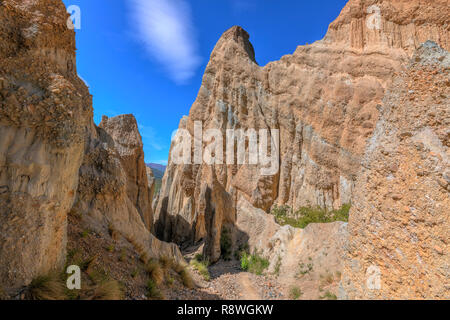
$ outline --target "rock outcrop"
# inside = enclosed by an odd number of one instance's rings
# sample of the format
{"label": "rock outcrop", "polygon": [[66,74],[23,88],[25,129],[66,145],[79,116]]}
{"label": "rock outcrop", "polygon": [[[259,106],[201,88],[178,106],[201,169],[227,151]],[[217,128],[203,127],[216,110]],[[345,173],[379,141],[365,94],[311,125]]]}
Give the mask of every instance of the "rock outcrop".
{"label": "rock outcrop", "polygon": [[433,42],[426,42],[417,51],[407,69],[395,78],[384,99],[380,118],[375,131],[368,144],[361,171],[357,181],[353,199],[353,207],[350,213],[348,252],[340,297],[352,299],[450,299],[450,258],[449,253],[450,231],[450,129],[450,54]]}
{"label": "rock outcrop", "polygon": [[153,196],[153,182],[149,180],[148,174],[152,176],[151,170],[149,172],[144,160],[144,156],[142,139],[139,132],[137,122],[133,115],[123,115],[112,118],[103,117],[102,121],[99,126],[113,139],[116,149],[119,155],[122,166],[126,173],[128,182],[126,187],[128,196],[138,211],[149,231],[153,224],[153,212],[151,207]]}
{"label": "rock outcrop", "polygon": [[[293,207],[314,206],[337,208],[351,200],[356,180],[367,143],[375,128],[386,89],[390,87],[394,75],[404,70],[407,62],[420,43],[428,39],[434,40],[445,48],[449,48],[449,27],[445,24],[449,11],[447,1],[398,1],[350,0],[336,21],[332,23],[325,38],[311,45],[298,47],[294,53],[263,67],[258,66],[248,33],[239,27],[234,27],[225,32],[214,49],[204,75],[201,88],[188,116],[181,120],[180,129],[188,130],[193,138],[196,121],[202,122],[203,132],[211,128],[220,130],[225,142],[227,130],[267,129],[271,140],[279,143],[279,147],[271,148],[271,155],[279,156],[279,170],[269,175],[262,174],[265,163],[249,164],[250,153],[257,153],[250,143],[246,144],[246,162],[242,165],[235,160],[234,164],[204,164],[194,163],[176,164],[170,157],[155,213],[156,234],[162,239],[182,244],[202,242],[209,238],[202,208],[218,206],[202,192],[211,187],[209,176],[211,167],[218,183],[227,195],[220,202],[233,210],[230,215],[235,222],[240,213],[239,203],[242,196],[254,207],[267,212],[275,204]],[[216,221],[212,232],[220,234],[221,217],[208,219]],[[205,148],[211,142],[193,139],[193,144]],[[218,247],[217,236],[213,236],[215,243],[207,246]],[[213,261],[218,257],[216,253],[211,257]],[[274,132],[279,129],[279,138]],[[224,149],[224,160],[228,156]]]}
{"label": "rock outcrop", "polygon": [[64,263],[67,232],[67,214],[72,206],[77,189],[79,169],[82,161],[87,129],[92,118],[92,104],[89,92],[83,81],[77,77],[75,58],[75,33],[67,28],[68,15],[61,1],[42,0],[38,1],[22,1],[6,0],[0,2],[0,228],[0,286],[6,289],[15,289],[27,284],[36,276],[55,268],[62,267]]}
{"label": "rock outcrop", "polygon": [[99,127],[94,126],[88,137],[83,163],[80,169],[80,178],[76,201],[70,213],[82,218],[91,228],[101,234],[116,233],[124,238],[149,257],[158,257],[163,256],[172,257],[181,262],[183,259],[176,245],[162,242],[155,238],[150,232],[148,225],[152,215],[142,215],[142,213],[151,213],[151,200],[152,196],[143,156],[142,143],[137,127],[135,118],[131,114],[112,118],[104,117]]}

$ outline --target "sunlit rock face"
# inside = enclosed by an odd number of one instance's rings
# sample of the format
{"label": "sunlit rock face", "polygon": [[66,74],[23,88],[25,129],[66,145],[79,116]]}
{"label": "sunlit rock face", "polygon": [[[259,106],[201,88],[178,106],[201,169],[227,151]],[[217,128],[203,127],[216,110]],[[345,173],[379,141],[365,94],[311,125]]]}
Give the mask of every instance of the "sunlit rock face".
{"label": "sunlit rock face", "polygon": [[429,40],[418,49],[405,71],[396,76],[384,99],[381,115],[375,131],[367,145],[360,174],[357,180],[353,198],[353,207],[350,213],[348,251],[343,275],[341,297],[353,299],[450,299],[450,289],[448,282],[450,271],[449,243],[450,217],[450,161],[449,157],[450,137],[450,88],[449,84],[450,54]]}
{"label": "sunlit rock face", "polygon": [[[318,206],[336,208],[351,201],[366,146],[375,129],[385,94],[396,74],[403,72],[414,51],[424,41],[430,39],[449,49],[449,31],[446,21],[449,9],[447,1],[375,1],[351,0],[331,25],[325,38],[310,45],[301,46],[293,53],[263,67],[258,65],[247,33],[241,27],[233,27],[223,34],[212,53],[197,97],[188,116],[181,120],[180,129],[188,130],[194,138],[195,123],[200,121],[204,131],[211,128],[219,129],[224,137],[229,129],[268,129],[272,139],[279,143],[279,148],[273,150],[279,158],[279,170],[269,175],[261,174],[263,165],[236,164],[175,164],[170,157],[155,213],[155,232],[162,239],[187,245],[207,241],[215,241],[209,247],[218,247],[221,220],[235,222],[240,212],[239,204],[242,197],[256,208],[268,211],[275,204],[284,204],[296,208],[303,206]],[[225,191],[226,197],[218,203],[202,191],[212,188],[212,180]],[[230,209],[225,218],[218,216],[216,208],[223,207],[224,201]],[[205,148],[210,143],[194,139]],[[215,260],[219,257],[216,250],[210,259]],[[252,145],[246,144],[247,158]],[[279,130],[279,138],[274,133],[275,129]],[[204,206],[213,208],[205,212]],[[228,157],[224,146],[224,158]]]}
{"label": "sunlit rock face", "polygon": [[75,58],[75,33],[67,27],[68,15],[62,1],[19,1],[5,0],[0,3],[0,229],[0,286],[5,290],[18,288],[29,283],[33,277],[63,266],[65,258],[67,219],[67,214],[73,204],[78,182],[78,173],[83,157],[86,133],[92,117],[91,96],[83,81],[77,77]]}

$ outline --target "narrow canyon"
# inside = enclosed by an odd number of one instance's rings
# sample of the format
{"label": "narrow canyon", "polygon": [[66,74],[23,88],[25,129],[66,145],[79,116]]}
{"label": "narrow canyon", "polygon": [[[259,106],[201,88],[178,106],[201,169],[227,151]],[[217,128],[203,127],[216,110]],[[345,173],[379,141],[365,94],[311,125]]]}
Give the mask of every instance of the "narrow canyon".
{"label": "narrow canyon", "polygon": [[[36,280],[76,264],[83,272],[82,282],[89,285],[67,296],[74,299],[316,299],[450,299],[450,150],[450,7],[447,0],[349,0],[322,40],[299,47],[294,52],[264,66],[259,66],[248,32],[236,25],[223,33],[212,52],[196,99],[187,115],[180,120],[179,129],[195,137],[199,122],[203,131],[216,128],[223,138],[230,131],[266,130],[272,158],[277,159],[275,173],[267,169],[275,163],[251,163],[250,158],[258,152],[250,142],[243,143],[244,161],[226,147],[216,149],[228,163],[179,163],[173,160],[178,141],[174,140],[160,189],[155,195],[155,180],[151,169],[145,165],[142,139],[136,119],[132,114],[104,118],[97,126],[94,122],[92,97],[84,81],[77,75],[75,32],[67,27],[68,14],[61,0],[0,0],[0,266],[0,299],[26,299],[36,297]],[[211,141],[194,139],[183,155],[195,159],[195,146],[207,151]]]}

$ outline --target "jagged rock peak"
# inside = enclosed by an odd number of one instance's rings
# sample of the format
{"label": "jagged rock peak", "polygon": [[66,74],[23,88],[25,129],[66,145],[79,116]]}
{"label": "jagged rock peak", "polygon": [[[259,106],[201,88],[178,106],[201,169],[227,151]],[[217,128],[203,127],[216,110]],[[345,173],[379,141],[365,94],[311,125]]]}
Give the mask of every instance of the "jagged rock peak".
{"label": "jagged rock peak", "polygon": [[126,114],[110,118],[103,116],[99,127],[102,128],[110,134],[116,143],[116,147],[121,155],[124,155],[124,153],[134,151],[130,148],[139,148],[143,146],[141,135],[140,135],[137,122],[133,114]]}
{"label": "jagged rock peak", "polygon": [[256,63],[254,47],[249,40],[250,36],[247,31],[245,31],[242,27],[238,26],[234,26],[224,32],[216,46],[213,53],[217,51],[223,51],[228,49],[233,46],[236,49],[243,49],[245,54],[251,60]]}

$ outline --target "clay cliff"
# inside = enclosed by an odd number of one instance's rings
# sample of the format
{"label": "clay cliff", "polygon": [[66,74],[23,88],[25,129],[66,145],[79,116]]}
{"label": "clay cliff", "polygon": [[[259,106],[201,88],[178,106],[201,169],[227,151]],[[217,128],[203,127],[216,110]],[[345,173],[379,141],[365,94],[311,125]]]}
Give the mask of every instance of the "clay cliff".
{"label": "clay cliff", "polygon": [[[248,202],[255,210],[269,211],[274,204],[293,207],[312,206],[335,208],[351,202],[366,146],[376,127],[384,97],[395,76],[404,70],[415,49],[425,40],[434,40],[445,49],[449,49],[449,27],[446,23],[449,11],[448,1],[387,1],[351,0],[331,25],[325,38],[310,45],[298,47],[294,53],[262,67],[257,64],[248,33],[239,27],[233,27],[224,33],[213,50],[196,100],[192,106],[189,115],[181,120],[179,128],[189,131],[194,138],[195,121],[201,121],[204,131],[211,128],[220,130],[225,141],[227,129],[268,129],[270,141],[275,142],[271,155],[279,156],[276,173],[269,175],[263,174],[266,164],[249,164],[249,154],[256,153],[251,144],[246,142],[246,161],[243,165],[235,160],[234,164],[177,164],[172,161],[173,145],[155,213],[155,233],[162,239],[185,245],[205,243],[205,252],[213,262],[220,257],[220,246],[218,242],[223,225],[235,223],[247,210],[241,210],[240,203]],[[211,142],[194,139],[193,145],[207,147]],[[212,196],[215,185],[223,195],[220,200]],[[251,229],[238,229],[237,233],[251,235]],[[224,147],[223,159],[228,158]],[[274,129],[279,129],[279,138],[275,133]]]}
{"label": "clay cliff", "polygon": [[0,193],[0,285],[4,288],[16,288],[30,282],[32,278],[64,264],[67,227],[67,214],[73,204],[78,184],[78,171],[82,161],[86,134],[92,118],[92,103],[90,94],[83,81],[78,78],[76,70],[74,32],[68,29],[66,24],[67,12],[61,1],[11,1],[0,2]]}
{"label": "clay cliff", "polygon": [[149,257],[167,256],[182,261],[181,255],[176,245],[162,242],[155,238],[150,232],[148,223],[151,222],[151,200],[153,196],[149,182],[143,156],[142,143],[134,115],[124,115],[112,118],[103,117],[102,121],[98,127],[94,126],[87,137],[86,148],[82,165],[79,174],[80,179],[75,203],[71,211],[73,215],[81,217],[84,222],[94,230],[106,237],[113,232],[130,242],[140,251],[144,251]]}
{"label": "clay cliff", "polygon": [[75,33],[67,27],[68,14],[62,2],[49,0],[20,1],[9,0],[0,2],[0,254],[0,289],[14,297],[35,278],[56,271],[61,271],[66,261],[68,213],[81,218],[89,229],[96,230],[104,237],[111,237],[111,232],[129,241],[142,256],[157,258],[163,255],[183,262],[177,246],[158,241],[150,232],[152,224],[152,203],[153,191],[145,164],[142,142],[135,119],[129,115],[103,120],[98,128],[93,121],[92,98],[85,83],[77,76],[75,50]]}
{"label": "clay cliff", "polygon": [[139,132],[137,122],[133,115],[125,115],[112,118],[103,117],[102,121],[99,126],[101,128],[113,138],[114,146],[120,157],[121,164],[127,175],[128,184],[127,185],[127,192],[128,196],[138,211],[147,228],[150,230],[153,224],[153,212],[151,206],[153,198],[153,181],[149,180],[148,175],[152,176],[151,170],[148,170],[144,160],[144,156],[142,139]]}
{"label": "clay cliff", "polygon": [[450,201],[450,165],[449,158],[450,136],[450,54],[435,43],[428,41],[419,48],[405,71],[396,76],[384,99],[380,117],[375,131],[367,145],[360,174],[357,179],[348,229],[349,235],[342,285],[341,298],[362,299],[448,299],[450,295],[449,279]]}

